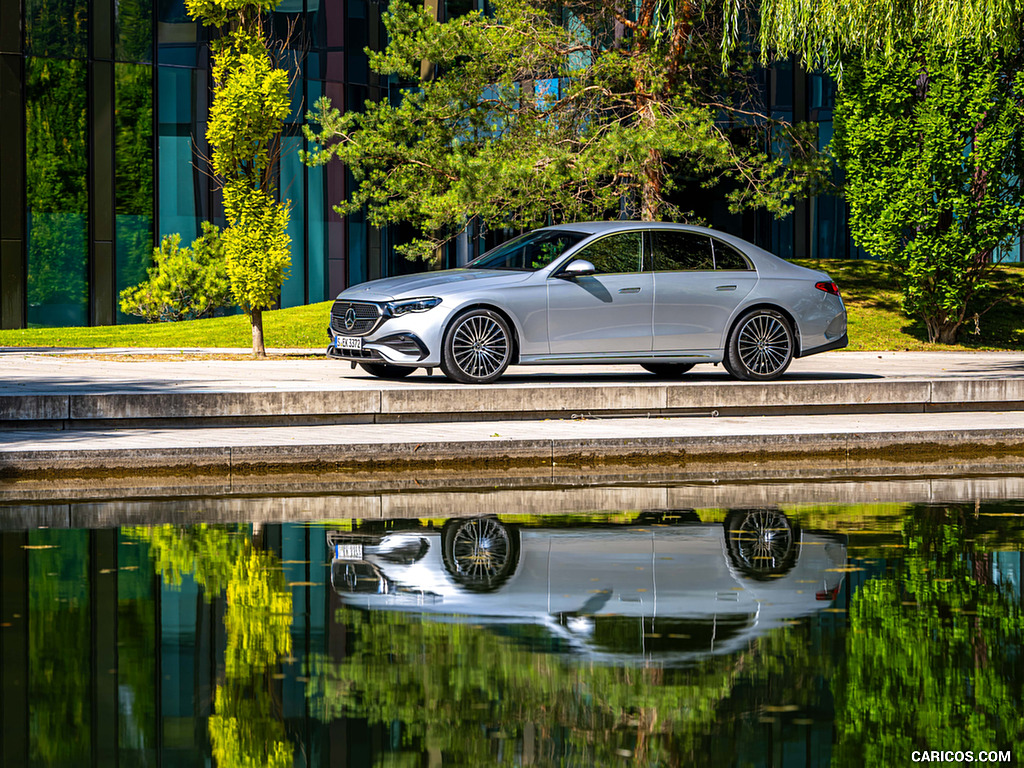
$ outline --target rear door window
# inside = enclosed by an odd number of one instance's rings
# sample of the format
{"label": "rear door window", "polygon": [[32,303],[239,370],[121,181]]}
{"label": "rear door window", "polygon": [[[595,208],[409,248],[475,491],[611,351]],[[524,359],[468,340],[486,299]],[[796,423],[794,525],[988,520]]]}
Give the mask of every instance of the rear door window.
{"label": "rear door window", "polygon": [[674,271],[709,271],[715,269],[711,239],[707,236],[692,232],[672,230],[651,230],[653,268],[655,272]]}

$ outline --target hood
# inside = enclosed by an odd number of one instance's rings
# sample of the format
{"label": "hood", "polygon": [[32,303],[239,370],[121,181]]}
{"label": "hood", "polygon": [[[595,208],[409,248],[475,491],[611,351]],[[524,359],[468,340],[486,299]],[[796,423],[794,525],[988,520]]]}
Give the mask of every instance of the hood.
{"label": "hood", "polygon": [[487,283],[488,288],[521,283],[535,273],[516,271],[466,269],[461,268],[380,279],[358,284],[343,291],[338,298],[349,300],[360,300],[375,301],[426,296],[438,293],[449,295],[467,290],[479,291],[483,286],[482,282]]}

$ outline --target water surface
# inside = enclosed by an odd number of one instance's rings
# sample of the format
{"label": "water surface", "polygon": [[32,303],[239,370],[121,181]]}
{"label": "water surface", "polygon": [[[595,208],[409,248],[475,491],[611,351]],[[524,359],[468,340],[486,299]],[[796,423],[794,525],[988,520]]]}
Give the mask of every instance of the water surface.
{"label": "water surface", "polygon": [[1024,754],[1022,566],[1024,503],[1019,502],[949,504],[784,505],[737,509],[629,510],[581,515],[504,515],[499,508],[477,518],[330,521],[321,523],[156,525],[87,529],[36,528],[1,532],[3,764],[35,766],[591,766],[600,765],[819,766],[908,765],[921,749],[989,755],[1015,766]]}

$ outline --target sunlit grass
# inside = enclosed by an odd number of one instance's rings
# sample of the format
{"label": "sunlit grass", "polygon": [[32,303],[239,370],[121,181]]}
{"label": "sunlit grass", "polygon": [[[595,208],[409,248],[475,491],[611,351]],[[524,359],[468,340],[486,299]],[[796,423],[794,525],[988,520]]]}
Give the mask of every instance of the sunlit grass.
{"label": "sunlit grass", "polygon": [[872,260],[801,260],[796,263],[827,272],[839,286],[848,311],[850,350],[894,351],[907,350],[1024,350],[1024,266],[998,266],[992,285],[979,299],[977,305],[981,310],[995,303],[993,307],[978,319],[977,331],[973,321],[962,328],[958,345],[929,344],[923,322],[906,317],[900,310],[900,292],[886,264]]}
{"label": "sunlit grass", "polygon": [[[39,328],[0,331],[0,346],[81,347],[251,348],[251,326],[244,314],[225,317],[172,323],[137,324],[84,328]],[[327,328],[331,301],[316,304],[264,312],[264,332],[266,347],[325,349],[328,343]]]}

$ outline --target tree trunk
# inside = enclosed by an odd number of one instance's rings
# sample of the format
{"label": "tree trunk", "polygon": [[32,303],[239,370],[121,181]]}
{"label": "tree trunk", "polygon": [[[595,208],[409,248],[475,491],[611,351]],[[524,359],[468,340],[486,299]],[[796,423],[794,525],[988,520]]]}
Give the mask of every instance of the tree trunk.
{"label": "tree trunk", "polygon": [[250,317],[252,329],[252,340],[253,352],[256,357],[265,358],[266,354],[264,339],[262,317],[262,309],[251,309]]}
{"label": "tree trunk", "polygon": [[928,334],[929,343],[935,343],[953,345],[957,343],[957,339],[958,331],[962,323],[954,320],[948,320],[932,317],[926,317],[925,322]]}
{"label": "tree trunk", "polygon": [[[658,221],[664,200],[663,196],[664,172],[664,159],[662,151],[656,148],[648,149],[647,157],[642,170],[642,176],[640,180],[640,194],[641,200],[640,221]],[[640,108],[641,125],[646,128],[653,128],[657,119],[652,98],[646,98]]]}

